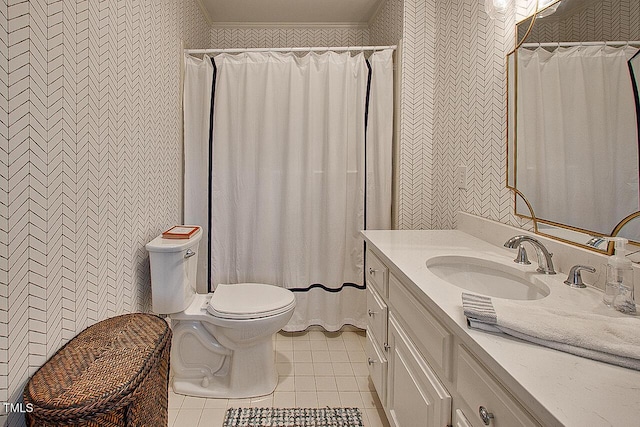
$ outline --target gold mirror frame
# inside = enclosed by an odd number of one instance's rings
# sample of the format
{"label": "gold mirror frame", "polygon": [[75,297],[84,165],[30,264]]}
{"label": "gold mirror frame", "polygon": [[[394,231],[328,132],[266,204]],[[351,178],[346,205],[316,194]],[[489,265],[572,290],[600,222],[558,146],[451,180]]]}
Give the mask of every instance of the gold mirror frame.
{"label": "gold mirror frame", "polygon": [[[551,221],[537,218],[532,206],[523,193],[517,189],[517,145],[516,136],[517,124],[515,120],[517,105],[517,67],[513,67],[514,77],[510,76],[509,62],[513,60],[517,65],[517,51],[525,41],[532,31],[539,14],[562,0],[557,0],[547,5],[542,10],[538,10],[540,0],[536,0],[535,10],[532,15],[517,22],[515,30],[515,48],[506,55],[507,85],[507,112],[511,101],[514,103],[513,124],[507,113],[507,142],[506,157],[505,186],[514,193],[514,214],[519,217],[533,221],[534,233],[593,251],[610,255],[614,252],[614,242],[608,242],[605,249],[601,249],[540,231],[539,223],[588,235],[597,238],[615,237],[627,224],[636,219],[640,220],[640,211],[635,212],[622,219],[614,228],[609,235],[577,228],[572,226]],[[517,213],[517,200],[519,196],[529,210],[530,216]],[[527,19],[531,21],[522,39],[518,41],[518,25],[525,23]],[[513,162],[512,174],[513,183],[511,186],[509,164]],[[640,242],[629,240],[630,244],[640,246]],[[511,86],[511,79],[513,79],[513,91],[509,90]],[[513,139],[513,144],[510,143],[510,135]]]}

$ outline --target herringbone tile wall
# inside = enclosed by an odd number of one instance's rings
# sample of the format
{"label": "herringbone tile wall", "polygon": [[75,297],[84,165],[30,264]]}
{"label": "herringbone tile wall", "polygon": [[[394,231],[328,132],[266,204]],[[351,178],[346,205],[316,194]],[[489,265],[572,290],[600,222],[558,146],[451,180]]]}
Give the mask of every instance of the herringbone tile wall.
{"label": "herringbone tile wall", "polygon": [[[57,349],[84,328],[104,318],[126,312],[145,310],[150,306],[148,264],[144,244],[168,226],[181,221],[181,171],[182,165],[180,88],[181,39],[188,45],[205,46],[209,43],[209,28],[195,0],[0,0],[0,168],[0,401],[17,401],[27,379]],[[7,417],[2,406],[2,424],[23,425],[22,414],[12,413]]]}
{"label": "herringbone tile wall", "polygon": [[396,45],[402,37],[404,14],[404,0],[386,0],[380,7],[376,14],[373,18],[369,26],[369,41],[371,45]]}
{"label": "herringbone tile wall", "polygon": [[301,27],[279,28],[275,27],[255,28],[248,27],[238,28],[212,28],[210,44],[211,48],[276,48],[297,47],[360,46],[369,44],[369,32],[368,28],[350,27],[317,27],[309,28]]}
{"label": "herringbone tile wall", "polygon": [[564,41],[568,42],[591,41],[640,41],[640,26],[636,24],[640,21],[640,0],[615,0],[598,2],[587,7],[574,16],[568,19],[557,19],[552,15],[537,22],[529,38],[538,42],[549,42]]}
{"label": "herringbone tile wall", "polygon": [[[513,196],[505,187],[506,159],[506,85],[505,56],[514,46],[515,13],[526,14],[525,6],[514,7],[514,1],[503,19],[492,20],[485,14],[483,0],[467,0],[456,2],[441,0],[387,0],[370,26],[370,40],[376,44],[397,44],[398,33],[402,35],[403,43],[402,67],[401,134],[398,163],[399,183],[398,229],[438,229],[455,227],[455,213],[460,210],[512,225],[530,228],[531,224],[513,216]],[[455,172],[458,165],[467,165],[468,185],[466,190],[458,189]]]}
{"label": "herringbone tile wall", "polygon": [[[513,196],[505,187],[506,153],[506,84],[505,57],[514,47],[515,10],[511,10],[501,19],[491,20],[484,10],[484,0],[465,0],[457,2],[438,0],[436,15],[436,59],[435,128],[433,142],[434,157],[433,168],[434,192],[432,201],[433,209],[433,228],[455,228],[455,212],[460,210],[512,225],[521,225],[512,212]],[[467,190],[459,189],[456,180],[456,169],[459,164],[467,167]]]}

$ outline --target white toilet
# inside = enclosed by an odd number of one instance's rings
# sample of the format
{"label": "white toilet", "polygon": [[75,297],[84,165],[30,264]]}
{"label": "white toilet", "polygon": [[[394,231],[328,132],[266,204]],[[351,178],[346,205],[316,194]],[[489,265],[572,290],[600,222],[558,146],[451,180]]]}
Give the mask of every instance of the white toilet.
{"label": "white toilet", "polygon": [[169,314],[173,332],[170,364],[173,377],[173,388],[176,393],[193,396],[224,398],[244,398],[271,394],[277,385],[277,375],[273,345],[273,335],[288,323],[295,307],[295,297],[291,291],[273,285],[249,283],[227,285],[219,284],[213,294],[196,294],[195,276],[198,259],[197,250],[202,234],[201,229],[188,239],[164,239],[160,235],[146,245],[150,258],[153,311],[158,314]]}

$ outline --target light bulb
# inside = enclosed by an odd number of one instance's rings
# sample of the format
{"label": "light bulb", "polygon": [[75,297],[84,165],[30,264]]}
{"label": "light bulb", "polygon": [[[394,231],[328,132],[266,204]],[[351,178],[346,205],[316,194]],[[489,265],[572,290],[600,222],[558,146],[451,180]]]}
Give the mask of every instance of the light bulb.
{"label": "light bulb", "polygon": [[539,12],[537,15],[538,18],[543,18],[547,16],[552,15],[556,11],[558,7],[563,1],[557,1],[554,5],[548,6],[557,0],[539,0],[538,10]]}
{"label": "light bulb", "polygon": [[485,0],[485,10],[491,19],[496,19],[497,15],[502,13],[506,10],[509,4],[510,0]]}

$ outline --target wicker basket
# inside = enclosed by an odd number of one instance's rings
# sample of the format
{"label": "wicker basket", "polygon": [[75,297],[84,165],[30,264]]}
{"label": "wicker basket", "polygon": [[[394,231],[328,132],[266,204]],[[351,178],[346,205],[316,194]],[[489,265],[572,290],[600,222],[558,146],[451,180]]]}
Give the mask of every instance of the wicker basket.
{"label": "wicker basket", "polygon": [[149,314],[138,313],[119,316],[102,321],[86,329],[62,348],[36,372],[26,385],[24,392],[24,402],[33,404],[33,412],[27,414],[27,425],[32,426],[85,426],[98,427],[121,426],[166,426],[168,421],[167,414],[171,330],[163,319]]}

